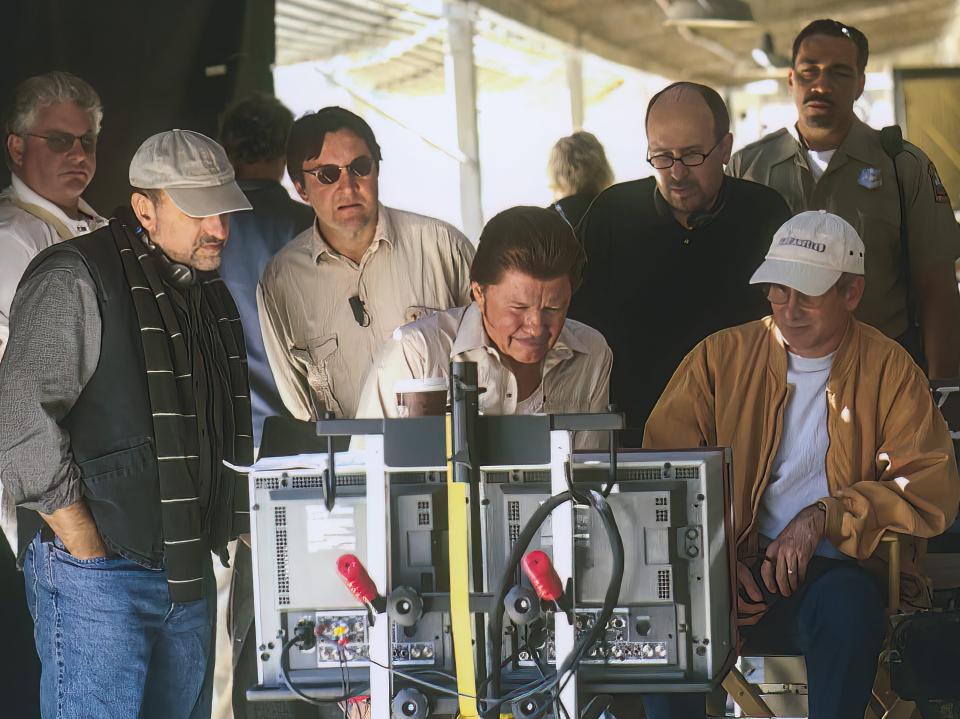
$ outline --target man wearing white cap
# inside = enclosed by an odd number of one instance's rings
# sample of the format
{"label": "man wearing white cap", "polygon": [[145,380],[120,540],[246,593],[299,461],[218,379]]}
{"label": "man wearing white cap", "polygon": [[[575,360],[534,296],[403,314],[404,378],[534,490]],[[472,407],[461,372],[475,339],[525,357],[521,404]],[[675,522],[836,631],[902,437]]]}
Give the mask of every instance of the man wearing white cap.
{"label": "man wearing white cap", "polygon": [[216,272],[228,233],[230,213],[250,208],[221,146],[197,132],[174,130],[149,137],[139,148],[130,164],[131,201],[102,230],[45,249],[29,266],[14,298],[9,347],[0,368],[0,463],[4,487],[26,513],[20,524],[21,561],[42,669],[41,702],[44,717],[178,717],[210,715],[210,697],[205,679],[211,636],[209,598],[213,589],[210,551],[224,555],[226,543],[248,529],[246,484],[223,466],[223,459],[242,464],[252,460],[251,425],[243,337],[235,305]]}
{"label": "man wearing white cap", "polygon": [[902,602],[916,606],[930,605],[930,586],[917,562],[925,538],[940,534],[953,521],[960,498],[960,485],[949,432],[931,397],[925,375],[900,345],[852,316],[864,292],[864,245],[852,226],[835,215],[821,211],[800,213],[782,226],[750,283],[764,286],[773,316],[716,333],[699,344],[681,363],[646,424],[644,447],[731,446],[736,460],[733,495],[737,542],[740,626],[745,651],[775,650],[802,653],[807,663],[810,715],[819,719],[863,716],[870,694],[883,634],[883,568],[874,554],[885,530],[906,534],[902,551]]}

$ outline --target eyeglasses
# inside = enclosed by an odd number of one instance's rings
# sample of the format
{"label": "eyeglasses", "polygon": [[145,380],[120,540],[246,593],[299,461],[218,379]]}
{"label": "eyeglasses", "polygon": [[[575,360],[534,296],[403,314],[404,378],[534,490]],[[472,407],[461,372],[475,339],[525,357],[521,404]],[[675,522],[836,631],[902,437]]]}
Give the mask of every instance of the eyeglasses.
{"label": "eyeglasses", "polygon": [[671,154],[659,154],[648,157],[647,160],[654,168],[659,170],[668,169],[672,167],[676,161],[681,162],[684,166],[691,167],[702,165],[710,154],[717,148],[724,138],[720,138],[714,146],[710,150],[705,153],[689,153],[680,157],[675,157]]}
{"label": "eyeglasses", "polygon": [[[767,300],[772,304],[780,305],[785,304],[789,301],[791,292],[795,292],[796,304],[801,307],[808,309],[817,309],[822,306],[829,292],[816,296],[810,296],[788,287],[778,284],[768,284],[762,287]],[[836,285],[830,288],[833,289]]]}
{"label": "eyeglasses", "polygon": [[97,142],[97,135],[92,132],[79,136],[60,131],[51,131],[47,135],[43,135],[30,133],[24,133],[25,136],[33,137],[43,139],[48,149],[57,154],[62,154],[71,150],[74,146],[76,141],[80,142],[81,147],[85,153],[90,154],[96,150]]}
{"label": "eyeglasses", "polygon": [[304,169],[303,172],[315,176],[320,183],[330,185],[336,183],[340,178],[342,171],[346,170],[355,177],[367,177],[372,171],[374,164],[373,160],[368,156],[362,156],[355,159],[346,166],[340,166],[333,164],[326,164],[310,169]]}

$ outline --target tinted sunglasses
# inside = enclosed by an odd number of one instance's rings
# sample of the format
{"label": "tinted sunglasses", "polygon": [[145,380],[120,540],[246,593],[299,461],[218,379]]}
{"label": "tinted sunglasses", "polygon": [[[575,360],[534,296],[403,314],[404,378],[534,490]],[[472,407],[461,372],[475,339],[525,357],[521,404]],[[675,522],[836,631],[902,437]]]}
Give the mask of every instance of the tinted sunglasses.
{"label": "tinted sunglasses", "polygon": [[353,177],[365,177],[371,174],[374,164],[373,160],[368,156],[362,156],[355,159],[346,166],[340,166],[333,164],[326,164],[310,169],[304,169],[303,172],[315,176],[320,183],[329,185],[336,183],[339,179],[343,170],[348,171]]}
{"label": "tinted sunglasses", "polygon": [[76,136],[69,133],[58,131],[51,131],[46,135],[42,135],[29,133],[25,133],[26,136],[39,138],[44,140],[47,146],[52,152],[60,154],[65,153],[72,149],[76,141],[79,141],[84,152],[89,154],[95,151],[97,144],[97,135],[91,132],[80,136]]}
{"label": "tinted sunglasses", "polygon": [[[760,286],[767,300],[773,304],[780,305],[788,303],[790,298],[791,289],[782,285],[770,283]],[[830,290],[821,295],[815,296],[807,295],[796,290],[793,290],[796,297],[796,303],[801,307],[809,309],[817,309],[822,306]],[[836,284],[829,289],[835,289]]]}

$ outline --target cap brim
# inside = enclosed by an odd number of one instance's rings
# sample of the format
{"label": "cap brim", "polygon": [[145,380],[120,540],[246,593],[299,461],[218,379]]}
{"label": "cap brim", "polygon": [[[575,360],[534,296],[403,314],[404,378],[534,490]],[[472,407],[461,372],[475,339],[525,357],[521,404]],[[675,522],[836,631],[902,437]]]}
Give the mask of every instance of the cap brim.
{"label": "cap brim", "polygon": [[750,284],[770,283],[783,285],[789,287],[809,296],[818,296],[826,293],[839,279],[843,272],[806,264],[774,259],[766,259],[751,277]]}
{"label": "cap brim", "polygon": [[177,208],[190,217],[199,218],[253,209],[251,205],[235,181],[231,181],[219,186],[192,188],[164,188],[166,192]]}

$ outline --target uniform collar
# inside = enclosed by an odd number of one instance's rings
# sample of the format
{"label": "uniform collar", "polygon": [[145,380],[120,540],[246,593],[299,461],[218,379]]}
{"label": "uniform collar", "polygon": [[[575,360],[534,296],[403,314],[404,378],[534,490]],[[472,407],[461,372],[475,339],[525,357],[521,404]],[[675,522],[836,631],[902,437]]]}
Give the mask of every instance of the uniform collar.
{"label": "uniform collar", "polygon": [[[395,234],[393,222],[388,208],[378,202],[378,218],[373,240],[368,252],[375,251],[382,240],[393,246],[395,242]],[[313,259],[316,264],[325,255],[332,257],[340,257],[339,253],[331,248],[320,232],[318,220],[314,219],[312,232],[313,238]]]}
{"label": "uniform collar", "polygon": [[843,152],[848,156],[868,165],[873,164],[875,155],[871,150],[869,142],[869,127],[855,116],[851,127],[847,135],[838,148],[838,152]]}
{"label": "uniform collar", "polygon": [[803,154],[803,144],[796,130],[795,125],[788,128],[782,128],[774,133],[772,140],[768,145],[764,144],[764,154],[768,153],[772,163],[775,164],[785,161]]}
{"label": "uniform collar", "polygon": [[15,174],[11,174],[11,182],[12,194],[21,202],[39,207],[49,213],[62,222],[76,234],[81,234],[93,229],[99,224],[106,221],[81,197],[78,201],[78,209],[87,219],[74,220],[64,213],[62,209],[33,190]]}
{"label": "uniform collar", "polygon": [[[835,150],[837,156],[837,162],[831,160],[831,164],[835,165],[841,160],[850,157],[869,165],[873,162],[872,157],[874,156],[869,145],[869,127],[855,116],[847,135]],[[789,135],[793,138],[800,153],[804,153],[809,149],[797,130],[796,125],[787,128]]]}
{"label": "uniform collar", "polygon": [[[483,325],[482,314],[477,303],[473,301],[464,311],[453,343],[450,352],[450,358],[455,359],[458,355],[476,350],[480,350],[500,356],[500,351],[488,336]],[[574,353],[584,354],[588,352],[587,348],[571,330],[568,323],[565,323],[556,343],[547,353],[546,361],[554,358],[559,361],[572,357]]]}

